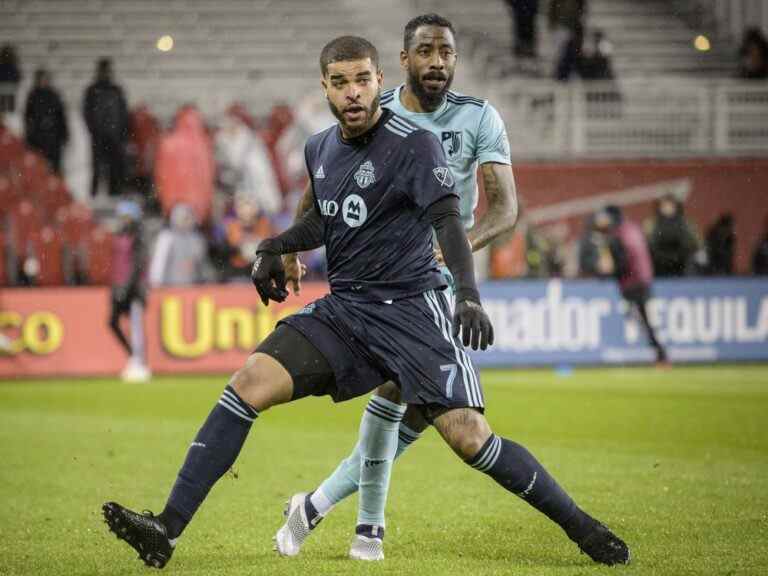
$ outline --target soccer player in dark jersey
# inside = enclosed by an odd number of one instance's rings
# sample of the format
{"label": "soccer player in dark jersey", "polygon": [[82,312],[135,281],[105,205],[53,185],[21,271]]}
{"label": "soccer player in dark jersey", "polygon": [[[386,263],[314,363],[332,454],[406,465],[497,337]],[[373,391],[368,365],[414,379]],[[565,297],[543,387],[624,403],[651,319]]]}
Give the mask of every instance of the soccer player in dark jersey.
{"label": "soccer player in dark jersey", "polygon": [[[381,79],[376,48],[362,38],[346,36],[331,41],[321,52],[322,84],[339,124],[310,138],[305,151],[307,166],[313,177],[313,209],[287,231],[260,244],[251,277],[263,302],[284,300],[288,295],[281,255],[326,246],[331,293],[282,321],[235,374],[194,439],[162,514],[136,513],[112,501],[102,507],[110,530],[133,547],[148,566],[163,567],[172,555],[175,544],[216,481],[233,465],[254,421],[265,409],[312,395],[330,395],[336,402],[358,396],[391,379],[399,385],[403,401],[417,405],[455,452],[469,465],[483,472],[554,520],[593,559],[609,564],[629,561],[629,551],[623,542],[578,507],[530,453],[521,446],[493,434],[483,415],[483,396],[478,378],[463,346],[484,349],[493,342],[493,330],[479,300],[468,241],[460,221],[458,200],[440,143],[435,136],[379,108]],[[456,281],[456,308],[452,318],[440,290],[446,285],[433,254],[433,228],[446,263]],[[400,413],[386,412],[396,425]],[[314,521],[309,505],[304,512]]]}

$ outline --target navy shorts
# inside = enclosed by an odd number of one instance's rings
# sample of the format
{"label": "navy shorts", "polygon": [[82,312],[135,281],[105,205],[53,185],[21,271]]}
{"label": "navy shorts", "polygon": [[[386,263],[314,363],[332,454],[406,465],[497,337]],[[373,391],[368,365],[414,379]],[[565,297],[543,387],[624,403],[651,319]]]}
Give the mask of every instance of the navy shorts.
{"label": "navy shorts", "polygon": [[280,321],[297,330],[321,352],[333,369],[335,380],[334,401],[341,401],[366,394],[388,380],[393,380],[400,388],[403,403],[422,405],[435,404],[451,408],[468,407],[484,408],[484,400],[480,381],[468,355],[459,340],[452,335],[452,322],[447,301],[442,292],[432,290],[417,296],[386,302],[359,302],[330,294],[310,304],[297,313]]}

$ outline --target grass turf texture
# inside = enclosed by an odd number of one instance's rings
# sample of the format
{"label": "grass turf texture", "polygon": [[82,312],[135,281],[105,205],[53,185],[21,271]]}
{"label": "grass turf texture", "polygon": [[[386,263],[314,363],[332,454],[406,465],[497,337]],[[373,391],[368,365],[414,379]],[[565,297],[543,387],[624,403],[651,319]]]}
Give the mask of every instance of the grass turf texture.
{"label": "grass turf texture", "polygon": [[[545,371],[484,371],[488,416],[496,432],[529,446],[583,507],[604,521],[632,545],[633,565],[608,569],[592,563],[548,520],[480,474],[462,465],[431,429],[395,466],[388,510],[387,561],[378,565],[360,565],[345,559],[355,522],[356,498],[347,499],[313,534],[298,559],[282,559],[273,554],[271,538],[282,521],[283,500],[294,491],[312,489],[346,455],[354,442],[364,399],[335,406],[325,399],[310,399],[268,412],[256,422],[235,469],[217,485],[184,536],[165,574],[454,574],[577,575],[619,572],[626,574],[766,574],[768,569],[768,367],[703,367],[660,372],[650,369],[578,370],[568,378]],[[145,386],[108,381],[4,382],[0,387],[0,575],[149,574],[131,549],[108,533],[99,513],[102,502],[113,499],[131,508],[161,510],[190,440],[222,390],[226,377],[160,378]]]}

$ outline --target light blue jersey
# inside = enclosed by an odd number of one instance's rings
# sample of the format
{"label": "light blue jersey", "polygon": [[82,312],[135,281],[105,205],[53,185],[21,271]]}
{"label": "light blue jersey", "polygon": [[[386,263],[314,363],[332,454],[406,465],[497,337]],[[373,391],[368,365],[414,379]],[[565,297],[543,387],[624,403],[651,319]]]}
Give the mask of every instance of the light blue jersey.
{"label": "light blue jersey", "polygon": [[485,100],[473,98],[449,90],[442,105],[435,112],[425,113],[410,112],[401,104],[400,97],[402,86],[384,91],[381,97],[382,106],[409,120],[418,126],[434,133],[442,143],[444,151],[455,180],[455,190],[459,194],[461,217],[466,229],[474,224],[474,213],[478,200],[478,191],[476,177],[478,165],[490,162],[511,164],[509,144],[504,124],[497,110]]}

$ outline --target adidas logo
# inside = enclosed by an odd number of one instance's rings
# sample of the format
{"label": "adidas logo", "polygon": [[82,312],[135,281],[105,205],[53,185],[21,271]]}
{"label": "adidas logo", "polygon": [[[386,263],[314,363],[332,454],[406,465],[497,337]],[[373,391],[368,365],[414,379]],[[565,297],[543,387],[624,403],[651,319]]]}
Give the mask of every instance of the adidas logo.
{"label": "adidas logo", "polygon": [[321,165],[315,173],[314,176],[315,179],[324,179],[325,177],[324,169],[322,165]]}

